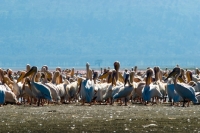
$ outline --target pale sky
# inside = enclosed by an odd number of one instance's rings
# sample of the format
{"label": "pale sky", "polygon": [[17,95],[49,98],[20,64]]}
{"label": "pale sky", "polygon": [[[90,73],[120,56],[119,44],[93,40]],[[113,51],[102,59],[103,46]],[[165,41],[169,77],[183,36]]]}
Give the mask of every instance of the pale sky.
{"label": "pale sky", "polygon": [[200,2],[197,0],[166,0],[162,1],[158,0],[94,0],[60,0],[56,1],[48,0],[25,0],[2,0],[0,6],[0,47],[1,51],[0,66],[5,67],[17,67],[23,66],[28,63],[40,66],[46,64],[53,66],[70,66],[85,67],[85,63],[89,61],[92,66],[99,66],[95,63],[101,60],[101,66],[108,66],[112,65],[114,61],[119,60],[124,67],[137,65],[142,67],[159,65],[160,66],[173,66],[176,64],[192,67],[198,67],[200,65],[197,61],[200,55],[199,49],[200,45]]}

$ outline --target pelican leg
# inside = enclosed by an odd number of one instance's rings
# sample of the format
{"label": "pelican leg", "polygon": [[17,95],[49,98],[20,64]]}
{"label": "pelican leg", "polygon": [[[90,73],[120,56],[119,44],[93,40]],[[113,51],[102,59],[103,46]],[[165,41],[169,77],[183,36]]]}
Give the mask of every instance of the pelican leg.
{"label": "pelican leg", "polygon": [[92,104],[92,102],[89,102],[89,106],[93,105]]}
{"label": "pelican leg", "polygon": [[127,102],[128,100],[125,96],[125,106],[127,106]]}
{"label": "pelican leg", "polygon": [[120,107],[123,103],[122,99],[118,99],[120,100]]}
{"label": "pelican leg", "polygon": [[43,107],[44,102],[45,103],[44,99],[39,100],[42,102],[40,103]]}
{"label": "pelican leg", "polygon": [[174,100],[172,103],[171,101],[171,106],[175,105],[174,104]]}
{"label": "pelican leg", "polygon": [[185,107],[185,98],[183,101],[183,106],[181,107]]}
{"label": "pelican leg", "polygon": [[144,101],[144,105],[147,105],[147,101]]}
{"label": "pelican leg", "polygon": [[32,97],[29,98],[31,99],[27,98],[30,100],[30,103],[28,104],[32,105]]}
{"label": "pelican leg", "polygon": [[82,105],[84,105],[85,101],[86,100],[82,100]]}
{"label": "pelican leg", "polygon": [[26,101],[26,100],[23,96],[23,101],[25,105]]}
{"label": "pelican leg", "polygon": [[112,105],[114,101],[111,97],[110,100],[110,105]]}
{"label": "pelican leg", "polygon": [[190,101],[188,101],[187,107],[189,107],[189,105]]}
{"label": "pelican leg", "polygon": [[38,99],[37,107],[38,105],[39,107],[41,99]]}
{"label": "pelican leg", "polygon": [[168,102],[172,102],[172,100],[173,99],[169,98]]}

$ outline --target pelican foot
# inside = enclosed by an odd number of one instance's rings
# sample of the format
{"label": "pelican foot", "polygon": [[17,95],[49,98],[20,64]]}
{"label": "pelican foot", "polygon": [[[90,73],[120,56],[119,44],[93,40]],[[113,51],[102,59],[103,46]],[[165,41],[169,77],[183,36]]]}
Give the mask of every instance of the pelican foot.
{"label": "pelican foot", "polygon": [[18,102],[17,101],[16,105],[22,105],[22,103]]}

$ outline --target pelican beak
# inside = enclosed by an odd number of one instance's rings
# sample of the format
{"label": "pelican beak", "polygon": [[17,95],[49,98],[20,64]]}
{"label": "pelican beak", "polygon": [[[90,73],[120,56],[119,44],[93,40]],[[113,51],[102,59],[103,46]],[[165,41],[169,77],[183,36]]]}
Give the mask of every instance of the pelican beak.
{"label": "pelican beak", "polygon": [[75,76],[74,75],[74,68],[72,68],[71,73],[71,77]]}
{"label": "pelican beak", "polygon": [[115,62],[114,63],[114,69],[117,71],[119,71],[120,65],[121,64],[117,61]]}
{"label": "pelican beak", "polygon": [[182,77],[178,77],[179,82],[184,83],[185,83],[185,82]]}
{"label": "pelican beak", "polygon": [[45,73],[47,77],[48,80],[50,81],[52,78],[52,73],[48,71],[45,71]]}
{"label": "pelican beak", "polygon": [[118,73],[118,80],[123,83],[124,83],[124,78],[121,73]]}
{"label": "pelican beak", "polygon": [[3,81],[4,83],[8,82],[8,84],[11,84],[12,83],[10,79],[6,76],[3,77]]}
{"label": "pelican beak", "polygon": [[135,71],[134,73],[133,71],[129,73],[130,77],[130,82],[132,83],[134,81],[134,77]]}
{"label": "pelican beak", "polygon": [[21,81],[21,80],[25,77],[21,74],[19,78],[17,79],[17,83]]}
{"label": "pelican beak", "polygon": [[173,76],[174,77],[177,73],[174,71],[172,71],[164,81],[165,81],[169,78]]}
{"label": "pelican beak", "polygon": [[186,76],[188,80],[188,82],[192,80],[192,72],[191,71],[187,71],[186,74]]}
{"label": "pelican beak", "polygon": [[150,67],[148,70],[147,68],[146,75],[146,84],[150,84],[152,81],[153,71]]}
{"label": "pelican beak", "polygon": [[130,74],[126,74],[126,77],[124,83],[124,87],[128,81],[129,75]]}
{"label": "pelican beak", "polygon": [[100,79],[107,78],[110,73],[111,72],[106,72],[106,73],[98,77]]}
{"label": "pelican beak", "polygon": [[112,76],[112,85],[115,85],[116,87],[116,81],[115,76],[116,78],[115,74],[116,76],[116,71],[113,71]]}
{"label": "pelican beak", "polygon": [[45,78],[45,75],[42,71],[41,76],[41,78]]}
{"label": "pelican beak", "polygon": [[147,75],[146,80],[146,84],[150,84],[152,80],[151,77],[152,76]]}
{"label": "pelican beak", "polygon": [[[56,77],[60,76],[60,72],[58,71],[57,70],[54,74],[55,78]],[[48,73],[47,72],[47,74],[48,74]]]}
{"label": "pelican beak", "polygon": [[34,73],[35,69],[34,71],[34,67],[33,67],[22,77],[24,78]]}
{"label": "pelican beak", "polygon": [[81,85],[81,83],[83,79],[82,78],[78,78],[77,80],[77,84],[80,85]]}

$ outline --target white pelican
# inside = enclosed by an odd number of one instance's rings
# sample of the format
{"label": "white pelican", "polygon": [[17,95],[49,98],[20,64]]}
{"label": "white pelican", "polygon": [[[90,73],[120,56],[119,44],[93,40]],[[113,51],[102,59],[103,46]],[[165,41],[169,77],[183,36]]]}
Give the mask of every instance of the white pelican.
{"label": "white pelican", "polygon": [[[129,72],[131,73],[129,74],[126,74],[125,82],[125,86],[128,81],[128,86],[121,87],[119,91],[115,94],[114,94],[113,98],[113,102],[115,99],[124,98],[125,98],[125,106],[127,106],[127,103],[130,98],[135,87],[133,80],[134,72]],[[130,75],[130,81],[129,78],[128,80],[129,76]]]}
{"label": "white pelican", "polygon": [[124,87],[124,84],[117,84],[116,79],[116,74],[117,74],[116,70],[112,70],[111,74],[110,75],[111,83],[109,84],[107,89],[104,95],[103,96],[103,100],[105,100],[110,99],[110,103],[112,106],[113,101],[113,97],[117,92],[118,94],[118,90],[119,91],[121,87]]}
{"label": "white pelican", "polygon": [[4,77],[4,82],[9,85],[10,83],[12,86],[12,88],[11,89],[12,91],[16,96],[18,100],[21,96],[22,98],[22,89],[23,83],[19,82],[18,83],[14,80],[15,81],[11,81],[9,77],[5,76]]}
{"label": "white pelican", "polygon": [[27,73],[24,71],[19,71],[20,76],[17,81],[19,85],[20,81],[23,85],[22,88],[22,96],[24,100],[24,104],[25,103],[25,99],[27,99],[27,103],[28,101],[30,105],[32,104],[32,100],[34,97],[34,96],[31,90],[31,86],[29,84],[29,80],[30,82],[29,77],[31,77],[31,75],[28,77],[26,78],[29,78],[24,80],[22,77]]}
{"label": "white pelican", "polygon": [[167,83],[166,89],[167,91],[168,97],[170,101],[171,103],[172,101],[171,105],[174,105],[174,103],[182,101],[182,97],[176,92],[174,84],[171,78],[170,78]]}
{"label": "white pelican", "polygon": [[176,91],[183,99],[183,106],[185,106],[185,104],[186,100],[190,100],[191,101],[195,104],[199,102],[198,101],[196,97],[195,96],[195,92],[193,87],[185,83],[177,83],[177,79],[181,73],[181,69],[179,67],[175,67],[173,70],[168,76],[165,80],[169,79],[167,78],[173,77],[174,79],[174,86]]}
{"label": "white pelican", "polygon": [[47,80],[50,82],[52,80],[53,74],[48,70],[48,66],[46,65],[44,65],[43,67],[42,65],[41,72],[45,72],[47,76]]}
{"label": "white pelican", "polygon": [[3,80],[5,80],[3,72],[3,71],[0,67],[0,76],[1,80],[0,89],[0,106],[6,102],[10,102],[18,104],[18,101],[15,95],[5,83],[4,85],[5,81]]}
{"label": "white pelican", "polygon": [[90,66],[89,63],[86,63],[86,79],[82,80],[81,85],[80,96],[82,101],[82,105],[84,105],[85,102],[90,103],[91,106],[92,99],[94,95],[94,82],[92,78],[92,70],[88,67]]}
{"label": "white pelican", "polygon": [[57,88],[56,83],[56,78],[60,76],[60,72],[59,71],[55,71],[53,75],[52,81],[51,82],[47,82],[47,73],[44,74],[45,77],[44,78],[42,83],[48,87],[49,87],[49,88],[51,92],[51,94],[53,101],[59,103],[61,98],[60,98],[58,86]]}
{"label": "white pelican", "polygon": [[103,103],[103,96],[106,92],[107,89],[110,84],[111,83],[104,82],[106,83],[100,83],[102,82],[99,83],[96,81],[98,76],[98,72],[94,72],[93,77],[93,78],[95,85],[94,83],[95,87],[95,92],[96,92],[94,97],[96,102],[99,102],[101,104],[102,101]]}
{"label": "white pelican", "polygon": [[151,84],[153,72],[154,71],[150,68],[151,69],[147,69],[146,74],[146,84],[143,89],[142,92],[142,96],[143,100],[145,103],[145,105],[149,102],[151,98],[155,97],[162,98],[162,95],[159,90],[158,85]]}
{"label": "white pelican", "polygon": [[[200,81],[196,80],[194,80],[192,72],[189,70],[186,72],[187,82],[187,83],[193,86],[194,88],[195,90],[195,92],[200,92]],[[194,82],[195,84],[191,84]],[[194,87],[193,85],[195,85]]]}
{"label": "white pelican", "polygon": [[36,97],[38,100],[38,106],[39,106],[41,99],[46,99],[50,101],[52,100],[51,92],[49,88],[46,86],[40,83],[35,82],[35,78],[37,73],[37,67],[35,66],[33,66],[24,76],[19,78],[18,80],[20,80],[20,78],[24,78],[32,74],[33,74],[33,75],[30,82],[32,92],[35,98]]}
{"label": "white pelican", "polygon": [[[78,99],[78,93],[80,84],[82,80],[82,79],[78,77],[76,81],[70,83],[66,78],[64,82],[57,82],[59,80],[56,80],[55,77],[53,77],[52,82],[52,84],[54,84],[59,92],[59,94],[62,100],[62,102],[66,102],[67,99],[70,103],[70,100],[74,98],[74,99]],[[57,79],[59,78],[59,79],[63,76],[60,73],[60,71],[56,71],[55,73],[54,71],[54,75],[56,74]],[[55,84],[55,79],[56,81],[56,85]],[[57,84],[58,83],[60,84]]]}
{"label": "white pelican", "polygon": [[114,69],[116,70],[116,74],[115,77],[116,75],[115,79],[116,77],[116,82],[118,82],[118,81],[122,83],[124,83],[124,79],[122,75],[121,74],[120,72],[119,74],[120,62],[116,61],[114,63]]}
{"label": "white pelican", "polygon": [[159,67],[154,67],[155,80],[154,84],[158,85],[159,90],[162,94],[164,102],[165,101],[166,101],[165,97],[167,93],[166,90],[166,83],[162,82],[162,73]]}

